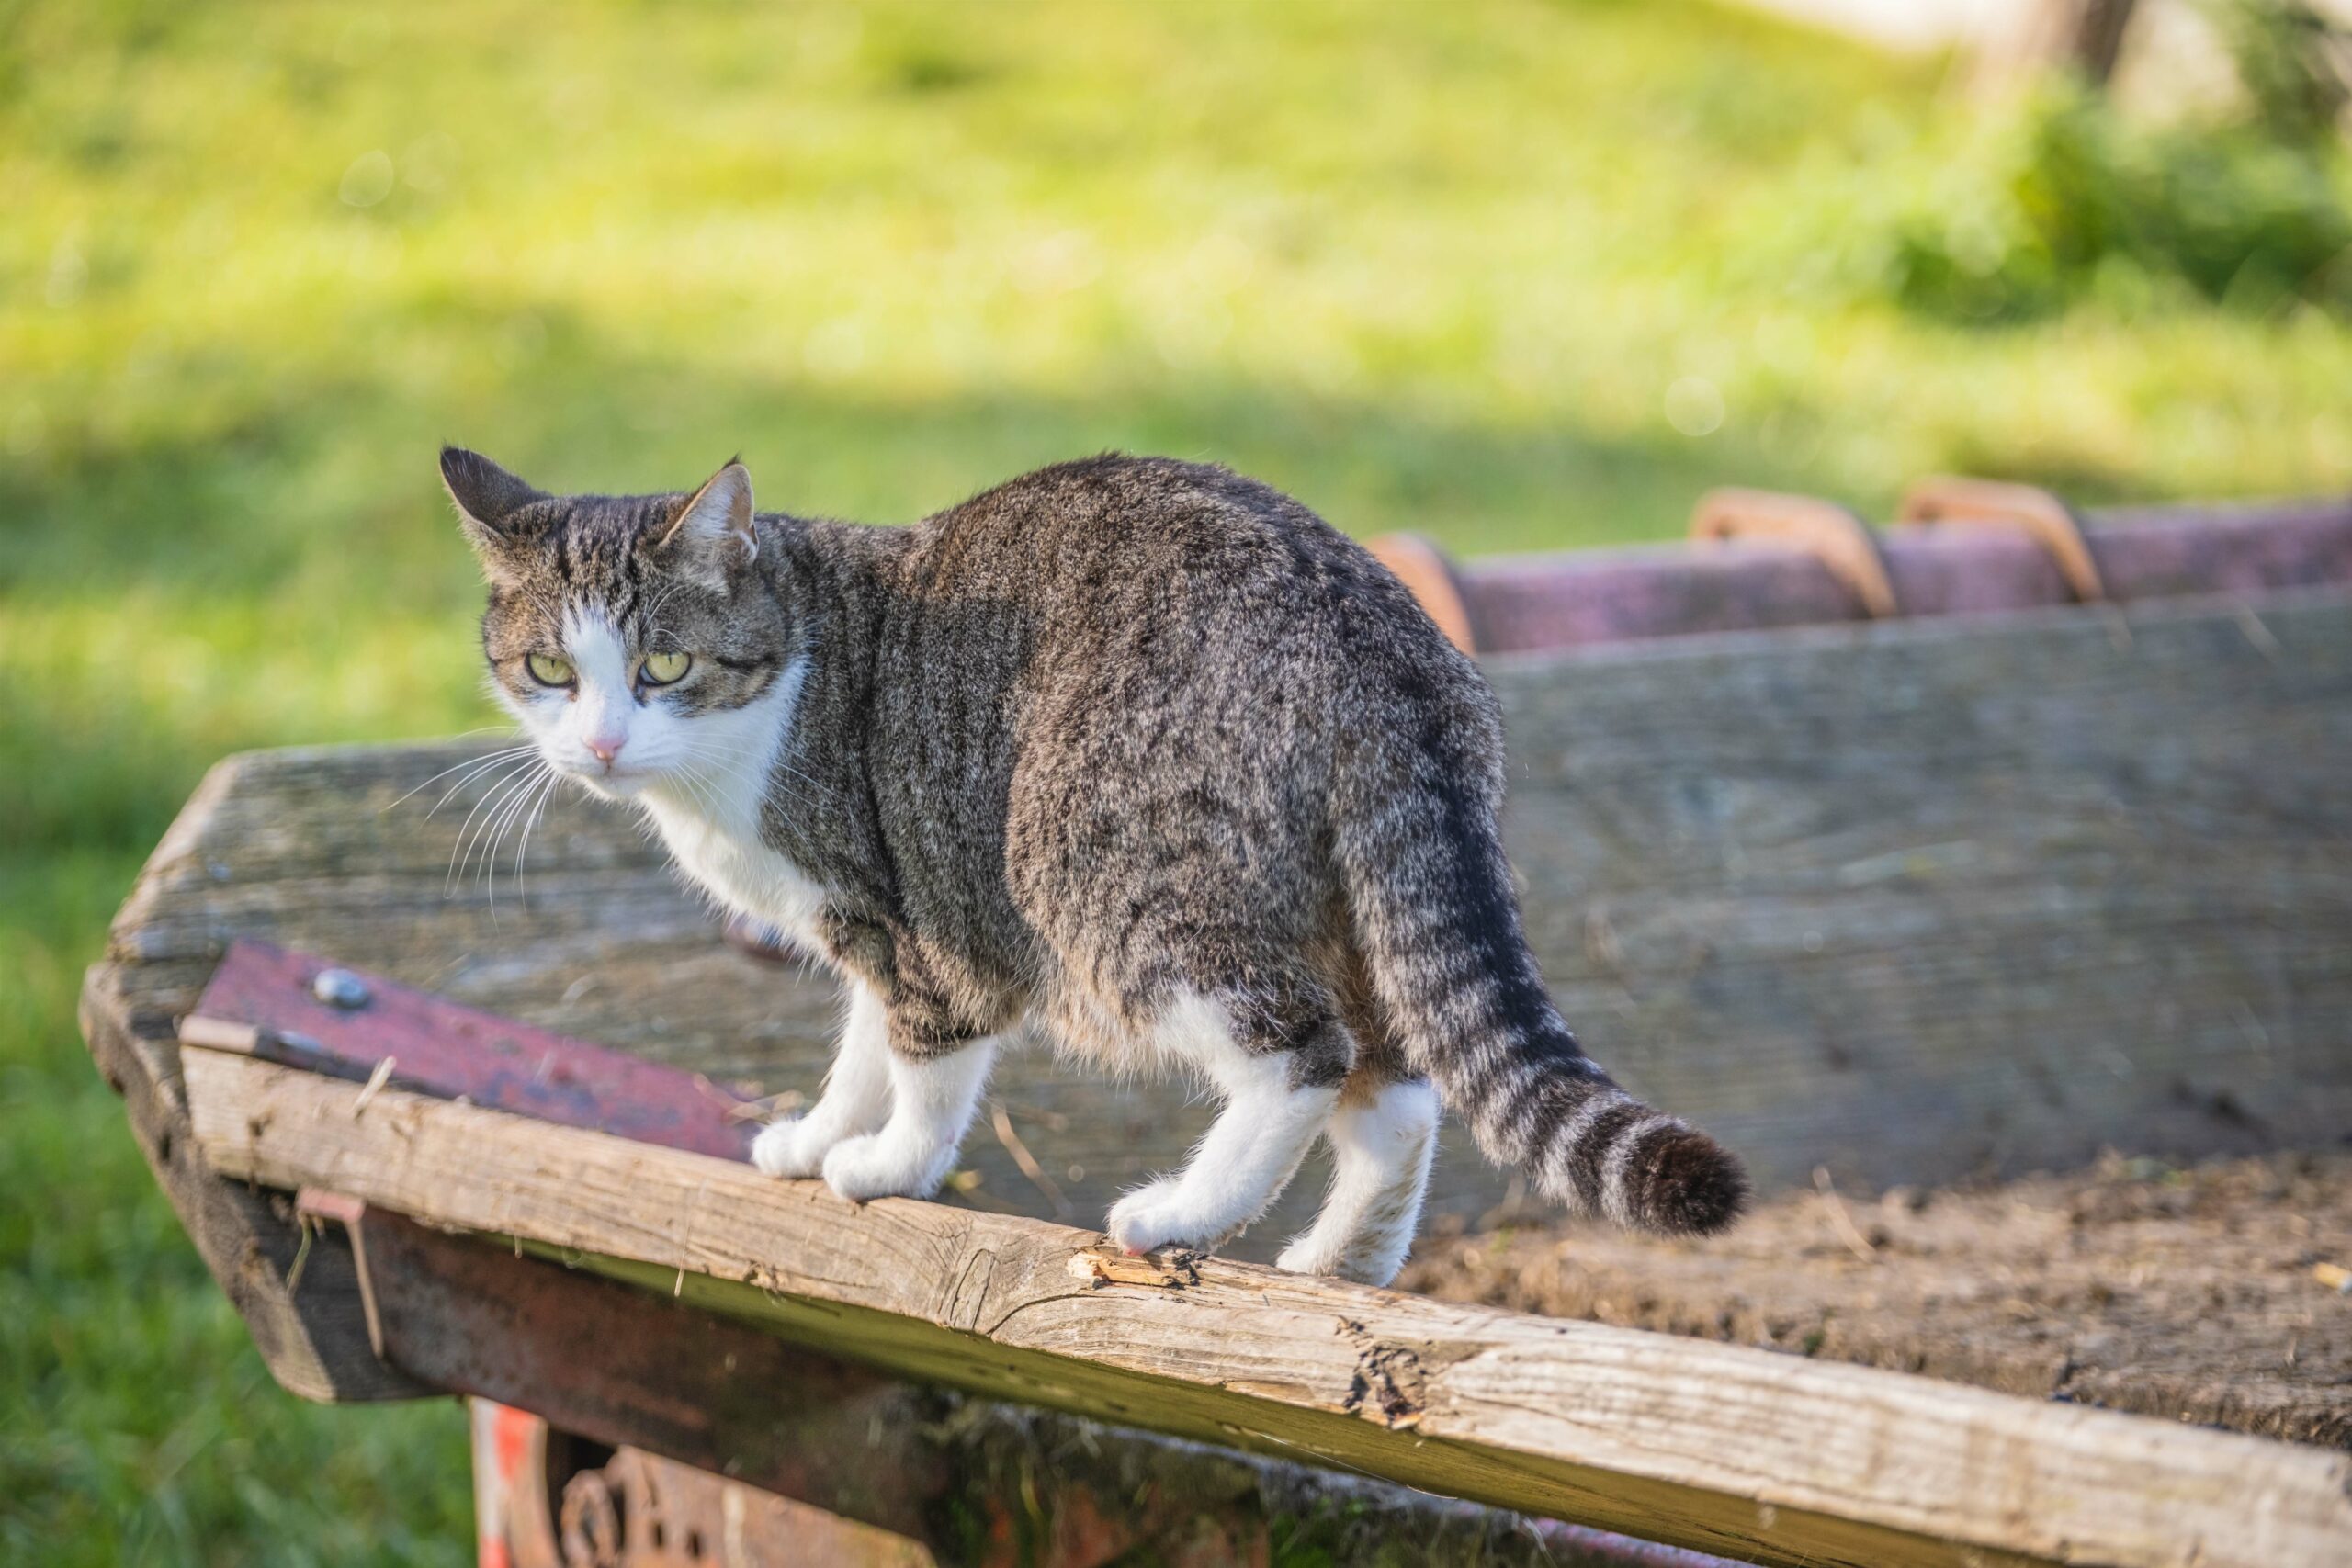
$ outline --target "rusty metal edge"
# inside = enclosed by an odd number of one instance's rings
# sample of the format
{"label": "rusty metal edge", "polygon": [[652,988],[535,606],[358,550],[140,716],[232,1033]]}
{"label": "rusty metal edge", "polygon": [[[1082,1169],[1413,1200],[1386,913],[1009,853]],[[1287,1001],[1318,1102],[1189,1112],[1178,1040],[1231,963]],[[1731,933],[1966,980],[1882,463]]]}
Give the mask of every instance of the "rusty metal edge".
{"label": "rusty metal edge", "polygon": [[1886,618],[1900,614],[1899,602],[1875,535],[1860,514],[1846,507],[1817,497],[1724,486],[1705,492],[1695,507],[1690,525],[1690,536],[1700,540],[1762,540],[1787,545],[1814,555],[1849,589],[1871,618]]}
{"label": "rusty metal edge", "polygon": [[1434,543],[1417,534],[1399,532],[1378,536],[1366,541],[1365,549],[1406,586],[1437,626],[1463,652],[1476,656],[1481,645],[1476,620],[1460,578],[1448,557]]}
{"label": "rusty metal edge", "polygon": [[1906,490],[1898,505],[1896,522],[1914,525],[2012,525],[2023,529],[2050,555],[2078,603],[2104,602],[2108,594],[2080,514],[2052,491],[2032,485],[1947,475],[1924,478]]}

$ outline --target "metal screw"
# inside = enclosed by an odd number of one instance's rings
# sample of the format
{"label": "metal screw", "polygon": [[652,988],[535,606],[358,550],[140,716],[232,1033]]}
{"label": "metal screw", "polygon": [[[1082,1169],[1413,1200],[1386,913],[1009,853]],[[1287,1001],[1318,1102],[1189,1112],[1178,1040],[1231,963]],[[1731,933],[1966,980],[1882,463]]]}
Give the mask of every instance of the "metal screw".
{"label": "metal screw", "polygon": [[353,972],[339,968],[329,968],[321,971],[314,978],[311,987],[314,997],[322,1003],[346,1010],[355,1010],[367,1006],[373,997],[368,984]]}

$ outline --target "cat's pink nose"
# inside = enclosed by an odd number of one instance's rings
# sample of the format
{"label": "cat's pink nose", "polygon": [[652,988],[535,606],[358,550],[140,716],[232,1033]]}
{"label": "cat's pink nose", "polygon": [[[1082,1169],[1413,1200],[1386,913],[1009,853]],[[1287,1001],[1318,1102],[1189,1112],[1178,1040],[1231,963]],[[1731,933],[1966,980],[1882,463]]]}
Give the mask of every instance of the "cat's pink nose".
{"label": "cat's pink nose", "polygon": [[605,766],[610,767],[625,744],[625,736],[594,736],[586,739],[585,745],[592,754]]}

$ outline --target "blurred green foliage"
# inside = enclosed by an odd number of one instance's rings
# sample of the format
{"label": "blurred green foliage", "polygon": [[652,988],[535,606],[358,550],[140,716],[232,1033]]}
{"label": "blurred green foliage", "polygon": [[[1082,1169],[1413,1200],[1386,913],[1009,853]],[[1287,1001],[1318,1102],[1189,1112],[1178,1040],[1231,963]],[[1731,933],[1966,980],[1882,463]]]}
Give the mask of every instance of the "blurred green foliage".
{"label": "blurred green foliage", "polygon": [[2352,28],[2303,0],[2201,0],[2243,87],[2243,108],[2255,126],[2271,137],[2290,141],[2329,144],[2339,138],[2347,104],[2352,102]]}
{"label": "blurred green foliage", "polygon": [[1848,174],[1822,201],[1815,219],[1830,281],[1955,323],[2010,323],[2093,302],[2127,320],[2211,303],[2255,317],[2301,302],[2340,312],[2352,308],[2352,175],[2339,144],[2278,137],[2263,124],[2135,126],[2090,92],[2055,82],[1964,127],[1935,127],[1892,164]]}
{"label": "blurred green foliage", "polygon": [[2142,321],[2206,303],[2256,316],[2301,305],[2352,313],[2352,164],[2338,130],[2347,100],[2352,34],[2299,0],[2202,0],[2238,89],[2229,99],[2167,121],[2146,123],[2115,108],[2108,96],[2066,79],[2032,83],[1981,115],[1925,117],[1867,164],[1836,166],[1797,189],[1801,220],[1784,227],[1768,262],[1829,298],[1880,299],[1952,323],[1998,325],[2046,317],[2088,302],[2120,319]]}
{"label": "blurred green foliage", "polygon": [[1936,127],[1891,166],[1853,173],[1815,211],[1824,252],[1833,265],[1815,276],[1954,322],[2012,323],[2090,302],[2129,321],[2209,303],[2253,316],[2302,304],[2352,311],[2352,174],[2339,143],[2278,137],[2267,124],[2134,126],[2097,94],[2053,82],[1965,127]]}
{"label": "blurred green foliage", "polygon": [[[453,1407],[322,1412],[275,1393],[173,1222],[75,1040],[72,996],[115,902],[207,762],[239,746],[442,733],[485,722],[469,624],[477,588],[434,480],[435,445],[461,438],[560,488],[684,486],[741,449],[769,507],[905,519],[1037,463],[1112,446],[1222,459],[1289,488],[1349,529],[1420,528],[1464,553],[1673,535],[1699,490],[1726,480],[1819,491],[1878,507],[1913,473],[1969,468],[2057,482],[2085,500],[2352,485],[2352,333],[2297,269],[2332,230],[2312,175],[2213,142],[2159,158],[2076,106],[1992,127],[1939,92],[1940,72],[1688,0],[1487,0],[1455,6],[1017,3],[300,5],[0,0],[0,1559],[64,1564],[456,1562],[467,1555],[462,1423]],[[2064,273],[2029,309],[1909,304],[1839,280],[1895,213],[1945,211],[1944,186],[1973,191],[1994,238],[1921,242],[1996,273],[2038,243]],[[2120,271],[2117,252],[2197,259]]]}

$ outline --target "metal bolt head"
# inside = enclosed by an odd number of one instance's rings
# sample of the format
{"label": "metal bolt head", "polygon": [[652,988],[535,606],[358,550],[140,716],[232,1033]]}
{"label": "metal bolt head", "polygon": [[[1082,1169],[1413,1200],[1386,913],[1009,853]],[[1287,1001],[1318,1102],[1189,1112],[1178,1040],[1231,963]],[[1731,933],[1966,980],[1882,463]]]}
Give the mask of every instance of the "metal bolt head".
{"label": "metal bolt head", "polygon": [[339,968],[327,968],[320,972],[313,980],[311,989],[316,999],[324,1004],[347,1010],[362,1008],[372,999],[372,993],[365,981],[350,971]]}

